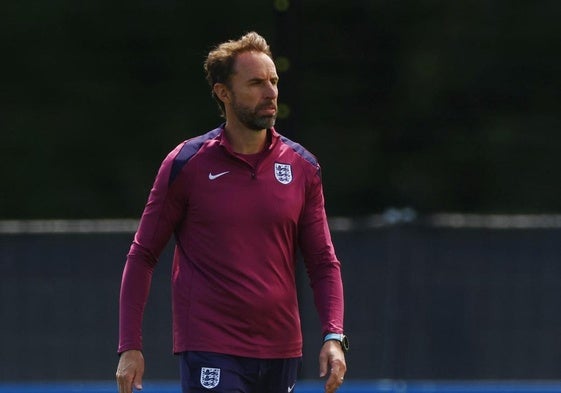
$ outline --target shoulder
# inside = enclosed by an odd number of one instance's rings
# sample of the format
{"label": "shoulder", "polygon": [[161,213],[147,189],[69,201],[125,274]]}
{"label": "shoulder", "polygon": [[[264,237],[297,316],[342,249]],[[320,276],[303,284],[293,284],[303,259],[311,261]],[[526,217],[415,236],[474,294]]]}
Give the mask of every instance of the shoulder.
{"label": "shoulder", "polygon": [[281,149],[292,156],[293,156],[292,162],[297,163],[297,166],[303,170],[307,174],[306,178],[313,182],[321,181],[321,168],[318,160],[314,154],[300,144],[284,136],[279,134],[279,141],[281,145]]}
{"label": "shoulder", "polygon": [[178,145],[168,156],[167,160],[171,166],[169,181],[171,184],[177,176],[192,157],[193,157],[209,142],[216,139],[221,134],[222,130],[221,128],[217,128],[204,134],[187,140]]}
{"label": "shoulder", "polygon": [[222,130],[221,128],[217,128],[202,135],[189,139],[185,141],[175,148],[172,153],[174,162],[180,165],[186,163],[190,159],[203,147],[205,143],[216,138],[220,134]]}
{"label": "shoulder", "polygon": [[317,169],[319,169],[319,163],[317,159],[314,154],[313,154],[308,150],[300,144],[282,135],[279,135],[279,139],[284,148],[290,151],[300,159],[304,162],[308,164]]}

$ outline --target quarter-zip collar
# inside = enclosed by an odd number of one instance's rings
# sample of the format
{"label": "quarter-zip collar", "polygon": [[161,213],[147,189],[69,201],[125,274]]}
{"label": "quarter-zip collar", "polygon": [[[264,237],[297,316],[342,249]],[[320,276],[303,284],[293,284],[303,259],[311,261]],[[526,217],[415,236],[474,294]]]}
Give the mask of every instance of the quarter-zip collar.
{"label": "quarter-zip collar", "polygon": [[[267,151],[268,152],[272,151],[278,143],[280,139],[280,135],[273,127],[267,130],[267,144],[263,152]],[[218,137],[220,140],[220,146],[223,146],[227,152],[231,155],[239,158],[239,156],[234,152],[232,147],[225,135],[225,122],[220,126],[221,132]]]}

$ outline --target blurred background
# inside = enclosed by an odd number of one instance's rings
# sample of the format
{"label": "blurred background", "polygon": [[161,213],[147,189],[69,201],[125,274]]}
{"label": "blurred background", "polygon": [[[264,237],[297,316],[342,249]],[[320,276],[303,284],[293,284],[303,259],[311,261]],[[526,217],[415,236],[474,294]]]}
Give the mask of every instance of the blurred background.
{"label": "blurred background", "polygon": [[[181,141],[216,127],[221,121],[201,67],[207,52],[216,44],[255,29],[270,42],[280,76],[278,130],[311,150],[322,164],[324,188],[336,248],[343,263],[347,294],[346,325],[354,343],[348,359],[350,379],[561,379],[561,241],[561,189],[556,181],[560,167],[561,3],[555,1],[305,0],[194,2],[171,0],[111,1],[27,0],[3,4],[0,19],[2,94],[0,110],[0,277],[0,376],[1,380],[112,379],[116,361],[117,296],[121,271],[134,230],[160,162]],[[156,275],[146,317],[146,350],[152,360],[148,376],[157,379],[176,379],[177,367],[171,353],[169,294],[170,247]],[[306,281],[302,276],[302,316],[306,341],[303,377],[315,379],[319,329]]]}
{"label": "blurred background", "polygon": [[1,145],[3,189],[1,211],[3,218],[138,217],[157,169],[164,156],[181,141],[217,126],[221,122],[201,67],[208,50],[219,42],[255,29],[270,41],[280,72],[280,102],[286,106],[277,129],[308,147],[322,162],[329,215],[359,215],[376,213],[390,206],[410,206],[420,212],[442,211],[523,213],[560,211],[561,189],[555,180],[561,157],[557,152],[560,141],[560,29],[557,22],[561,6],[555,1],[380,1],[366,0],[246,1],[241,5],[228,2],[191,2],[168,0],[74,2],[58,0],[43,2],[23,1],[4,4],[2,15],[2,136]]}

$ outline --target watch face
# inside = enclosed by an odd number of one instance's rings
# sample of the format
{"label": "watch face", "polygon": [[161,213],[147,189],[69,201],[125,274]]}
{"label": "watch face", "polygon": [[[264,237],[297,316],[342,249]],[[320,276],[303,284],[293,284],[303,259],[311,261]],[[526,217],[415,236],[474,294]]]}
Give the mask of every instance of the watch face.
{"label": "watch face", "polygon": [[343,335],[341,342],[342,347],[345,352],[349,350],[349,343],[348,339],[346,335]]}

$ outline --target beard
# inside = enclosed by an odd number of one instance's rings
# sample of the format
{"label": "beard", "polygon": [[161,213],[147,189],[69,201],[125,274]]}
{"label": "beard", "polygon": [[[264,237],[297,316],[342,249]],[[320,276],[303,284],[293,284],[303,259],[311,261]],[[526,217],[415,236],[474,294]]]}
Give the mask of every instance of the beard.
{"label": "beard", "polygon": [[254,108],[251,108],[238,103],[234,96],[232,103],[232,108],[234,113],[240,122],[249,129],[257,131],[273,127],[276,121],[276,114],[263,116],[257,114],[260,110],[271,107],[271,103],[260,104]]}

